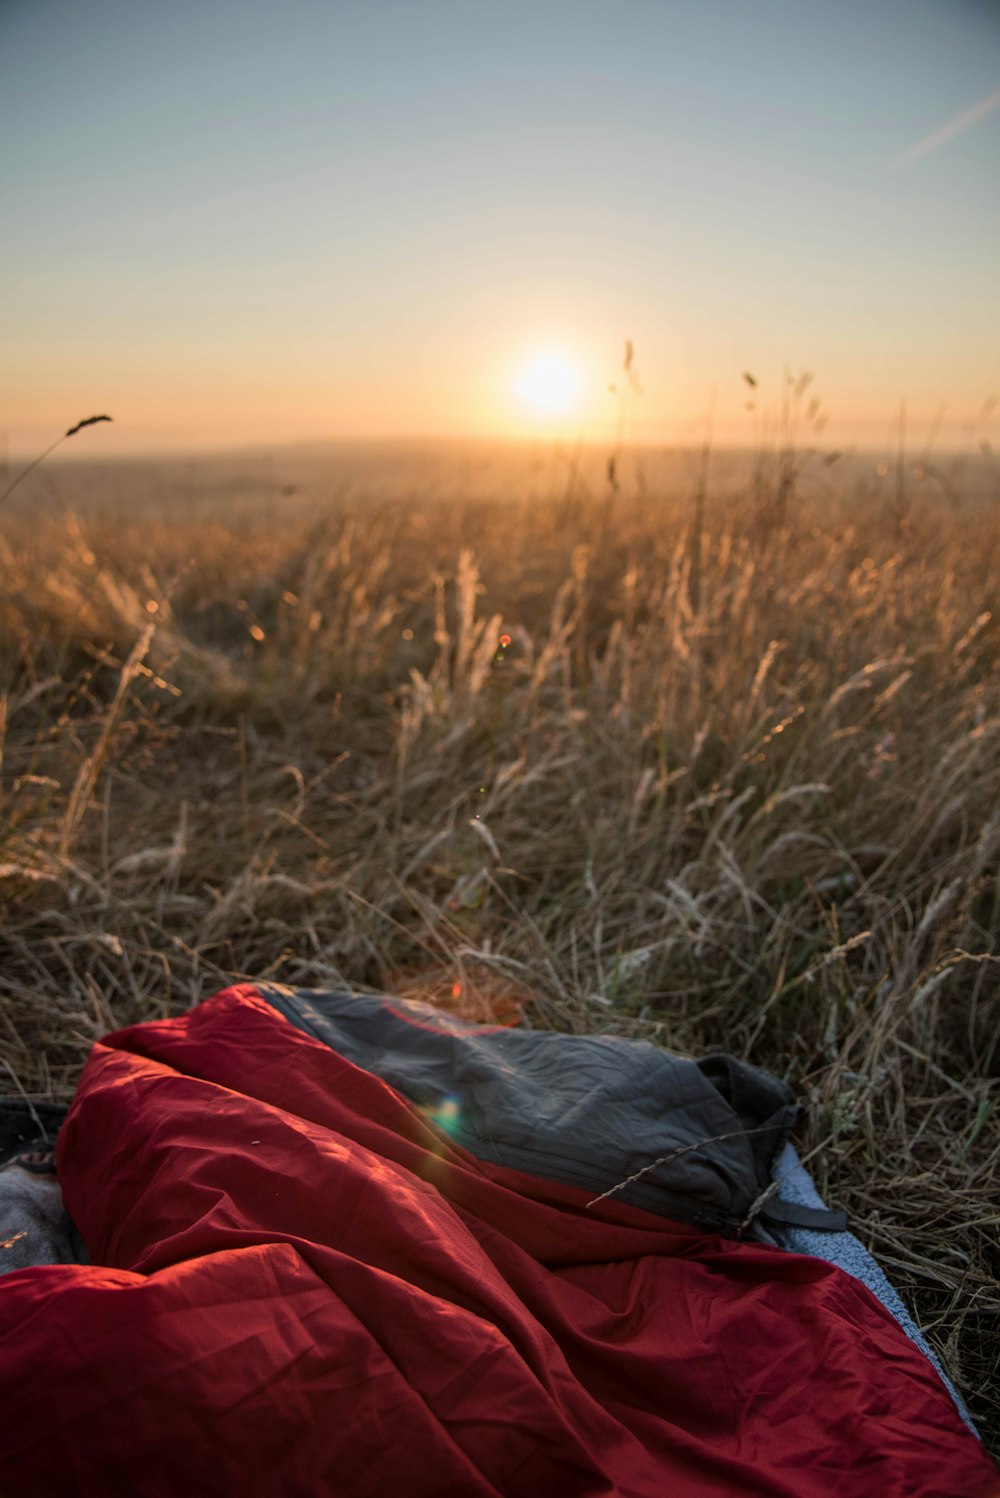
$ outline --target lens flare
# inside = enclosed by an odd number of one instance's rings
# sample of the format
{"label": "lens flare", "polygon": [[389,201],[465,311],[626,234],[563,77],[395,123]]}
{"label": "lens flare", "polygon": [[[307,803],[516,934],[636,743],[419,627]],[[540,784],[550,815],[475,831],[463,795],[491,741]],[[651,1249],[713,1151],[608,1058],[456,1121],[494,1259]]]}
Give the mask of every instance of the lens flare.
{"label": "lens flare", "polygon": [[459,1126],[460,1118],[460,1104],[458,1098],[450,1094],[442,1097],[437,1104],[425,1107],[424,1111],[427,1118],[450,1136],[454,1136]]}

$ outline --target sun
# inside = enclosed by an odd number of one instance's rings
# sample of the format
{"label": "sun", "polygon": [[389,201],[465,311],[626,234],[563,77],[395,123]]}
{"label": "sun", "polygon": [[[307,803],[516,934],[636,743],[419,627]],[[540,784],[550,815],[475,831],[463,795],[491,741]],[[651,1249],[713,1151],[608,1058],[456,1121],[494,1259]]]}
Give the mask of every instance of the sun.
{"label": "sun", "polygon": [[519,399],[537,415],[551,418],[569,416],[579,409],[583,388],[583,381],[580,369],[572,360],[563,354],[553,352],[537,355],[522,368],[515,381],[514,388]]}

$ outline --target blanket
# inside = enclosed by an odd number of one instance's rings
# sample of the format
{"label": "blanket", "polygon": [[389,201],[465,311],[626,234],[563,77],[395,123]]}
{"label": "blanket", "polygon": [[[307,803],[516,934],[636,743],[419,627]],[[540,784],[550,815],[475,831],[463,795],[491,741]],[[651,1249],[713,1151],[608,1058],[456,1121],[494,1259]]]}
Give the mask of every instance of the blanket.
{"label": "blanket", "polygon": [[[605,1065],[622,1053],[634,1098],[612,1083],[602,1102],[609,1146],[590,1148],[602,1111],[589,1108],[597,1071],[574,1084],[557,1037],[540,1037],[554,1062],[537,1062],[530,1091],[518,1092],[530,1062],[506,1041],[399,1001],[380,1005],[391,1031],[420,1038],[407,1075],[379,1076],[385,1048],[351,1054],[351,996],[296,995],[241,985],[176,1018],[116,1032],[94,1047],[57,1145],[62,1194],[91,1262],[28,1267],[0,1277],[0,1491],[28,1495],[290,1495],[650,1495],[1000,1495],[996,1471],[956,1411],[937,1373],[868,1288],[830,1263],[774,1247],[756,1195],[757,1172],[787,1137],[787,1097],[722,1064],[699,1071],[693,1133],[660,1073],[648,1092],[631,1042],[604,1042]],[[547,1073],[555,1089],[534,1157],[531,1122],[490,1135],[498,1074],[522,1101],[544,1098]],[[647,1121],[646,1159],[635,1159],[628,1117],[632,1101]],[[439,1038],[455,1057],[447,1093],[434,1059]],[[628,1177],[661,1198],[638,1206],[621,1188]],[[371,1037],[372,1011],[359,1005],[353,1035]]]}

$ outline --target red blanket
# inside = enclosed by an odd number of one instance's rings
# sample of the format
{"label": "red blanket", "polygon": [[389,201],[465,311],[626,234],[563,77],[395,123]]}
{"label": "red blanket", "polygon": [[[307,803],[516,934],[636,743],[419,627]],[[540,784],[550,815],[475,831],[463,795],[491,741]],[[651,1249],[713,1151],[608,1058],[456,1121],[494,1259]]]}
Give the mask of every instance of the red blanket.
{"label": "red blanket", "polygon": [[119,1031],[94,1048],[60,1139],[59,1166],[66,1201],[88,1247],[93,1265],[21,1269],[0,1279],[0,1492],[20,1495],[265,1498],[328,1495],[566,1495],[784,1495],[788,1498],[1000,1494],[996,1471],[956,1412],[935,1372],[869,1291],[830,1264],[759,1246],[727,1242],[643,1212],[476,1161],[390,1087],[298,1030],[246,987],[220,995],[180,1018]]}

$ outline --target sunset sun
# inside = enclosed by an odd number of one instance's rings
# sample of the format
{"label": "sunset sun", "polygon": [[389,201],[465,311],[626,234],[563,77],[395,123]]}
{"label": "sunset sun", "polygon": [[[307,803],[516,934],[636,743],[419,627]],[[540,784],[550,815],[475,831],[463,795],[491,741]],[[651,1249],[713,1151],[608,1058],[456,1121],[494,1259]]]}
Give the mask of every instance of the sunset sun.
{"label": "sunset sun", "polygon": [[538,354],[523,366],[516,378],[514,388],[522,404],[537,416],[558,417],[571,416],[579,409],[583,387],[582,371],[573,360],[560,353]]}

